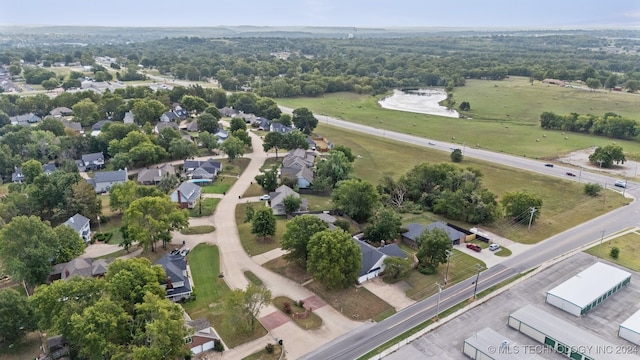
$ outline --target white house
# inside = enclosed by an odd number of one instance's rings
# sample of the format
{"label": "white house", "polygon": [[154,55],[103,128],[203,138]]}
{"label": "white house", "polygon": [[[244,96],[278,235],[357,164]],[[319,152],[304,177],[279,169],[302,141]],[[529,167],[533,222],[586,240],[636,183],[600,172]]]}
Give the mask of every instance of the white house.
{"label": "white house", "polygon": [[76,214],[67,220],[64,224],[74,229],[85,242],[90,242],[91,238],[90,219],[80,214]]}

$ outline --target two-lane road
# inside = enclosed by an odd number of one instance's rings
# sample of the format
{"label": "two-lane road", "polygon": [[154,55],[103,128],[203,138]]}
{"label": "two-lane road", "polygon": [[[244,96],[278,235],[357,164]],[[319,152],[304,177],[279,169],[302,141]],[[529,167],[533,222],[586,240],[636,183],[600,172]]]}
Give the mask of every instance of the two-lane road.
{"label": "two-lane road", "polygon": [[[613,211],[547,239],[526,252],[508,259],[500,264],[480,273],[477,291],[486,289],[522,272],[616,232],[630,227],[639,226],[640,204],[635,202]],[[375,325],[363,325],[359,329],[329,343],[304,356],[303,359],[323,360],[328,359],[355,359],[375,348],[436,315],[437,294],[405,309]],[[567,177],[566,172],[576,172],[574,168],[562,166],[547,167],[540,161],[472,148],[464,148],[464,156],[485,160],[568,180],[597,183],[609,188],[617,179],[605,175],[581,171],[579,177]],[[321,123],[421,146],[434,148],[449,152],[451,148],[459,148],[459,145],[427,139],[341,120],[321,115],[315,115]],[[475,285],[475,276],[441,291],[440,312],[472,297]],[[629,182],[625,191],[627,195],[636,196],[640,194],[638,184]],[[281,107],[282,111],[290,114],[292,109]]]}

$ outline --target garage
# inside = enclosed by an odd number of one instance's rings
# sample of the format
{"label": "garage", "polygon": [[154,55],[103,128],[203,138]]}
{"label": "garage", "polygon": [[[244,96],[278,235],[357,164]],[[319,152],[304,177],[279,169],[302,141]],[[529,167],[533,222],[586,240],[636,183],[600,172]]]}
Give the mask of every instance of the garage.
{"label": "garage", "polygon": [[640,345],[640,310],[636,312],[619,326],[618,336],[635,344]]}
{"label": "garage", "polygon": [[631,274],[616,267],[598,262],[547,292],[546,297],[546,302],[563,310],[575,316],[582,316],[628,284],[630,284]]}

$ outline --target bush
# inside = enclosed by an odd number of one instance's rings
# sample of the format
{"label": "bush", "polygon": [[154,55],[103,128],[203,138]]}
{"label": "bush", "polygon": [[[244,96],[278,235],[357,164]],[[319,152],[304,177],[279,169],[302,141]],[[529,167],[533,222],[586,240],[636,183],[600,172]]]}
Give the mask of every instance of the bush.
{"label": "bush", "polygon": [[343,219],[339,219],[334,222],[335,227],[336,226],[342,229],[347,232],[349,232],[350,228],[350,224],[348,220]]}
{"label": "bush", "polygon": [[618,247],[612,247],[610,251],[610,256],[615,259],[618,259],[620,250],[619,249]]}
{"label": "bush", "polygon": [[597,196],[602,189],[602,188],[599,184],[595,183],[589,183],[584,185],[584,193],[590,196]]}
{"label": "bush", "polygon": [[111,217],[110,216],[102,215],[104,216],[100,216],[100,222],[101,224],[108,223],[111,219]]}
{"label": "bush", "polygon": [[218,352],[223,352],[225,350],[223,345],[221,341],[220,340],[216,340],[215,342],[214,340],[214,350]]}
{"label": "bush", "polygon": [[111,232],[107,232],[105,233],[96,233],[93,238],[96,241],[107,243],[109,242],[113,235],[113,233]]}
{"label": "bush", "polygon": [[273,354],[275,350],[275,345],[271,343],[268,343],[265,347],[265,351],[269,354]]}
{"label": "bush", "polygon": [[303,300],[299,300],[298,302],[298,306],[302,308],[304,307],[304,302]]}
{"label": "bush", "polygon": [[283,311],[288,314],[291,314],[292,310],[291,307],[291,303],[289,302],[284,302],[283,307]]}

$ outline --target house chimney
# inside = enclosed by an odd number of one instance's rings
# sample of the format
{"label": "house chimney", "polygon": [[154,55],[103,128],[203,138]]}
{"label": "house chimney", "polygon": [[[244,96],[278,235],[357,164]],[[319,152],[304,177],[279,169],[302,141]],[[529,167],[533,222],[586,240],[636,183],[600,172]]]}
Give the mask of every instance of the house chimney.
{"label": "house chimney", "polygon": [[167,276],[166,281],[166,289],[168,290],[173,289],[172,281],[170,276]]}
{"label": "house chimney", "polygon": [[179,189],[175,192],[177,192],[178,202],[179,206],[182,203],[181,198],[181,191]]}

